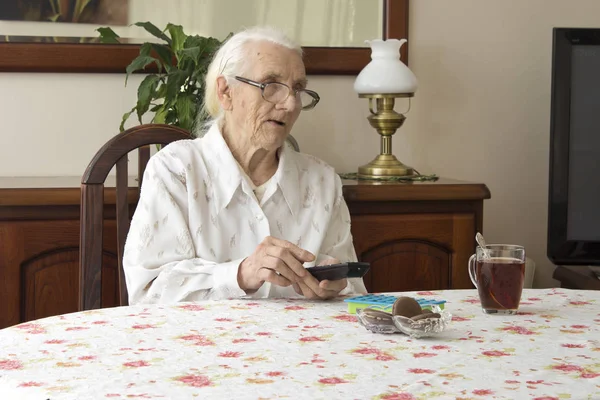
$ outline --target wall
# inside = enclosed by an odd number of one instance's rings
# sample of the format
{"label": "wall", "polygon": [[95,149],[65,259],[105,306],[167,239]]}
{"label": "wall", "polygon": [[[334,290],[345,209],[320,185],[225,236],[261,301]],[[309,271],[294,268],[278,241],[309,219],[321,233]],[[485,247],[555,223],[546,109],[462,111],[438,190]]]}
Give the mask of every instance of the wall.
{"label": "wall", "polygon": [[484,230],[487,242],[523,244],[537,265],[534,286],[550,286],[556,283],[551,278],[553,267],[545,255],[546,247],[552,36],[552,28],[556,26],[600,27],[600,2],[593,0],[502,0],[455,0],[450,1],[420,0],[410,2],[410,65],[419,79],[420,88],[403,132],[407,148],[407,160],[423,170],[461,179],[486,182],[493,198],[485,204]]}
{"label": "wall", "polygon": [[[523,243],[538,266],[535,282],[536,286],[550,286],[556,284],[551,278],[553,268],[545,256],[546,229],[550,91],[551,32],[552,26],[600,26],[600,3],[595,0],[502,0],[455,0],[448,2],[433,0],[412,0],[410,16],[410,65],[419,80],[420,87],[405,125],[396,136],[394,143],[395,154],[402,160],[425,173],[433,172],[443,176],[487,183],[493,198],[485,203],[484,233],[489,242]],[[0,129],[0,176],[21,176],[80,175],[96,149],[116,131],[121,116],[134,102],[137,77],[125,89],[121,75],[0,74],[0,115],[3,123]],[[353,77],[311,77],[310,87],[321,93],[322,101],[316,109],[301,117],[294,132],[303,150],[323,158],[341,172],[352,171],[372,158],[378,151],[378,137],[364,118],[368,115],[366,101],[358,99],[352,90]]]}
{"label": "wall", "polygon": [[[117,74],[20,74],[0,73],[0,117],[3,122],[0,132],[0,139],[4,145],[0,147],[0,176],[69,176],[80,175],[97,150],[113,135],[117,133],[122,114],[135,104],[137,86],[141,76],[133,76],[129,81],[128,86],[124,88],[124,76]],[[358,99],[352,88],[353,79],[348,77],[320,77],[309,77],[309,86],[320,93],[322,99],[318,107],[302,115],[293,133],[302,146],[302,150],[321,157],[342,171],[355,170],[357,155],[365,148],[370,158],[378,152],[378,138],[366,119],[368,111],[366,102]],[[127,126],[138,124],[133,116]],[[351,145],[344,144],[349,140]]]}

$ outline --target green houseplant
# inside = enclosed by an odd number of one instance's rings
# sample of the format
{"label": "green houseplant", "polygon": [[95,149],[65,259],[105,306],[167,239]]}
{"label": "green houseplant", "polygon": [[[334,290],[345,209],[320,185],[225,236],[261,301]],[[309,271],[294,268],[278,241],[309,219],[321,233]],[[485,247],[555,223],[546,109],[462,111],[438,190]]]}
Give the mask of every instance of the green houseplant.
{"label": "green houseplant", "polygon": [[[159,72],[147,74],[137,89],[137,103],[132,109],[124,114],[119,129],[123,131],[126,122],[135,111],[139,122],[142,125],[142,117],[149,112],[154,113],[151,122],[174,125],[194,133],[197,122],[203,120],[196,118],[204,100],[204,80],[210,61],[223,42],[215,38],[184,34],[182,26],[169,23],[163,31],[150,22],[139,22],[134,25],[141,27],[158,39],[159,43],[147,42],[142,44],[139,55],[127,66],[125,85],[131,73],[143,71],[150,64],[155,64]],[[120,37],[110,27],[97,28],[102,43],[120,43]]]}

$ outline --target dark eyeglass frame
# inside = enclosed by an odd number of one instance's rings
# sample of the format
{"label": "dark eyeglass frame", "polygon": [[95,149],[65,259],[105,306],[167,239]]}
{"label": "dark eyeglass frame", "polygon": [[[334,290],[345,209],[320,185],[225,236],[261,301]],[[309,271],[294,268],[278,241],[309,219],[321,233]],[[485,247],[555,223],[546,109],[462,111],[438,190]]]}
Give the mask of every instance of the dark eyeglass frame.
{"label": "dark eyeglass frame", "polygon": [[280,101],[280,103],[284,102],[293,92],[295,97],[297,96],[299,92],[305,92],[313,98],[313,102],[305,107],[301,107],[301,110],[310,110],[314,108],[318,103],[320,101],[320,97],[317,92],[311,90],[305,89],[292,89],[287,85],[283,83],[279,82],[274,82],[262,83],[258,82],[239,76],[235,76],[235,79],[239,81],[256,87],[261,89],[261,95],[264,100],[269,102],[273,104],[278,104],[266,99],[264,96],[264,91],[267,86],[271,84],[275,84],[285,86],[289,91],[288,96],[284,99]]}

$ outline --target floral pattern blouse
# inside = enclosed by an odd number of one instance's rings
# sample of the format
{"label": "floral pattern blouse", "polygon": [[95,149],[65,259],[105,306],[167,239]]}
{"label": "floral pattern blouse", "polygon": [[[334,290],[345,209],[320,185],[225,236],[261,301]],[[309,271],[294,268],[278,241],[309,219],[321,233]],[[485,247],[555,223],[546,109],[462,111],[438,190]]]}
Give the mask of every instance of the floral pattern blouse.
{"label": "floral pattern blouse", "polygon": [[342,300],[322,302],[299,299],[220,300],[170,305],[139,305],[69,314],[35,321],[0,330],[0,399],[263,399],[278,398],[301,399],[546,399],[600,399],[600,292],[559,289],[525,289],[519,314],[512,316],[486,315],[481,312],[476,290],[404,293],[409,296],[447,300],[446,308],[454,317],[449,329],[434,338],[416,339],[400,334],[374,334],[360,325]]}
{"label": "floral pattern blouse", "polygon": [[[306,263],[305,268],[334,257],[343,262],[356,260],[350,229],[350,215],[342,194],[342,183],[334,169],[315,157],[297,152],[287,146],[282,146],[278,168],[259,203],[250,183],[240,169],[218,128],[215,124],[202,139],[176,141],[152,157],[145,171],[139,202],[133,217],[125,248],[123,262],[130,303],[166,303],[247,296],[237,283],[238,266],[268,236],[284,239],[312,253],[317,257],[316,262]],[[298,297],[292,287],[280,287],[266,283],[250,297],[256,298],[275,297]],[[343,294],[367,292],[361,279],[351,279]]]}

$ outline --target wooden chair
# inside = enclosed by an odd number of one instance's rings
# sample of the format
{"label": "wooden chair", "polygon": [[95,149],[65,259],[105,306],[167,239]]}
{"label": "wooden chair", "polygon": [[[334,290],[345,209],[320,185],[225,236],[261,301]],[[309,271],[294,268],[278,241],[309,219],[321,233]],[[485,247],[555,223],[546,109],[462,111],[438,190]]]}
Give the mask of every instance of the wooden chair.
{"label": "wooden chair", "polygon": [[178,140],[191,138],[189,132],[173,126],[158,124],[147,124],[138,126],[125,131],[110,139],[96,154],[88,166],[82,178],[81,188],[79,284],[79,310],[101,309],[102,299],[103,224],[104,198],[104,183],[110,171],[116,164],[116,214],[117,228],[118,292],[120,305],[128,305],[128,296],[122,264],[124,245],[130,225],[129,208],[127,196],[128,189],[128,153],[138,148],[138,195],[141,187],[143,174],[150,157],[150,145],[155,144],[165,145]]}

